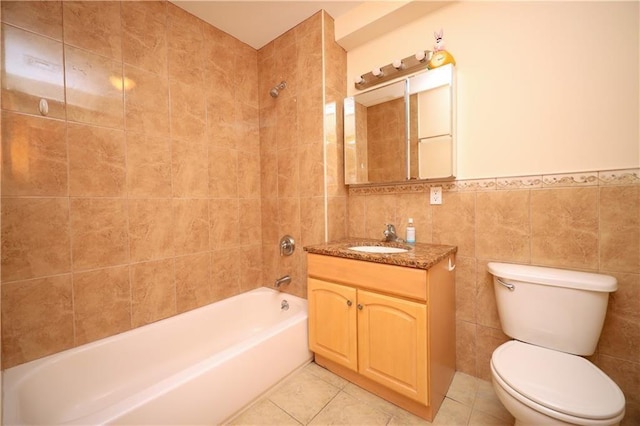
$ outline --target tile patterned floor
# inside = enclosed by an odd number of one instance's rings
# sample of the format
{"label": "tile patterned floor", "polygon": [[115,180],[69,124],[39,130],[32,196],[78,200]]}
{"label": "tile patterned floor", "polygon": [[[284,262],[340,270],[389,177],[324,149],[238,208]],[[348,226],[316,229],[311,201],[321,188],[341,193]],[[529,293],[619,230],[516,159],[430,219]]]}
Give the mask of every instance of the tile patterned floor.
{"label": "tile patterned floor", "polygon": [[513,425],[513,418],[504,408],[497,398],[490,383],[459,372],[455,376],[446,398],[433,423],[427,422],[333,374],[314,363],[310,363],[289,377],[236,417],[230,420],[226,425],[387,425],[391,426],[408,425],[439,425],[456,426],[461,425],[478,426],[491,425],[500,426]]}

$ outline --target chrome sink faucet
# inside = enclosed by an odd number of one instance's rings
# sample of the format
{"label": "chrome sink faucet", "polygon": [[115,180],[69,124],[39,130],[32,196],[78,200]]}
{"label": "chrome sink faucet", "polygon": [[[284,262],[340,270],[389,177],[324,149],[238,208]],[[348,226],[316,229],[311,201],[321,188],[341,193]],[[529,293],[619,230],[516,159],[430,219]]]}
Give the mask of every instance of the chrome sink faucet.
{"label": "chrome sink faucet", "polygon": [[401,241],[403,240],[399,239],[396,233],[395,226],[392,224],[386,224],[386,228],[383,232],[383,233],[385,237],[384,241],[387,242],[394,242]]}

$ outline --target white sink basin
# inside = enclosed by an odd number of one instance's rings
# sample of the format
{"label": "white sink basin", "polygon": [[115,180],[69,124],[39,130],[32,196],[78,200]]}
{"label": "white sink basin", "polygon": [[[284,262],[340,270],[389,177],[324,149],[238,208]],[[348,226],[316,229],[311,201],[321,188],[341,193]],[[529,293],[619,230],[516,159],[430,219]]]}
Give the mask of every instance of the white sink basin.
{"label": "white sink basin", "polygon": [[403,248],[382,246],[353,246],[348,248],[351,250],[369,253],[388,254],[401,253],[405,253],[409,251]]}

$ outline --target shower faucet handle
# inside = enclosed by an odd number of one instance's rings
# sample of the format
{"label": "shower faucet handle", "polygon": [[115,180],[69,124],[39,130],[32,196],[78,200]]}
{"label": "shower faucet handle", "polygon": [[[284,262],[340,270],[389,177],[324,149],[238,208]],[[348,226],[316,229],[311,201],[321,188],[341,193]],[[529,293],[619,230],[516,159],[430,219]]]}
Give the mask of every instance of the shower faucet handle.
{"label": "shower faucet handle", "polygon": [[281,238],[280,243],[280,255],[283,256],[288,256],[292,255],[295,250],[295,240],[290,235],[286,235]]}

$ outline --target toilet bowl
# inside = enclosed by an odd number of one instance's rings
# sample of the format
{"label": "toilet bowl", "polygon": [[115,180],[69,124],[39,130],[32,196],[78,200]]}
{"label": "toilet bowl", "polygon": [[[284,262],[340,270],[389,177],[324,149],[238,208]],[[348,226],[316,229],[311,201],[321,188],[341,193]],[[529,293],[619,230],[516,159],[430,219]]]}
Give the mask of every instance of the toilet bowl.
{"label": "toilet bowl", "polygon": [[516,419],[516,425],[562,425],[611,426],[619,424],[625,414],[625,401],[624,396],[616,384],[596,366],[584,358],[512,340],[495,349],[491,360],[492,382],[497,395],[506,408]]}
{"label": "toilet bowl", "polygon": [[489,262],[486,269],[492,274],[497,306],[502,329],[512,340],[496,348],[491,357],[492,383],[499,399],[516,420],[516,425],[560,425],[611,426],[619,424],[625,413],[625,398],[619,387],[600,369],[583,357],[594,354],[606,315],[609,293],[617,290],[616,278],[607,275],[534,266]]}

